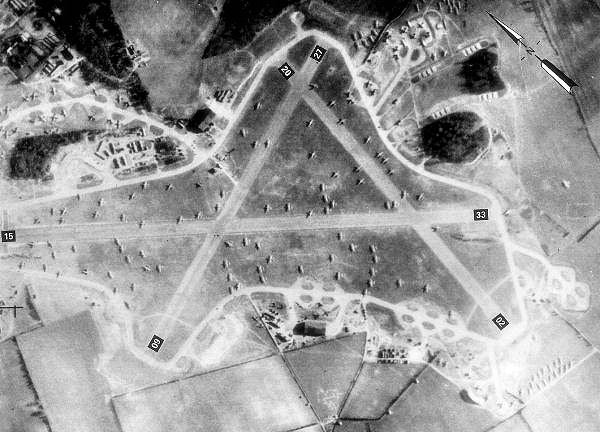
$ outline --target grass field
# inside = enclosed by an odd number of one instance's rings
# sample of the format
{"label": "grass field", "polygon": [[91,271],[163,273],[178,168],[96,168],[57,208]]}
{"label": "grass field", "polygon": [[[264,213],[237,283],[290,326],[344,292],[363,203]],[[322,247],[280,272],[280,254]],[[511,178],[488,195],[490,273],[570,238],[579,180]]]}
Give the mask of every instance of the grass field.
{"label": "grass field", "polygon": [[365,363],[340,416],[345,419],[376,419],[384,415],[387,409],[410,383],[414,376],[422,370],[423,366],[411,364],[404,365],[400,364],[387,364]]}
{"label": "grass field", "polygon": [[[352,172],[356,164],[353,158],[337,141],[323,124],[305,104],[301,103],[297,108],[277,144],[277,148],[263,168],[240,211],[240,216],[263,216],[265,204],[273,210],[268,214],[305,214],[309,211],[322,215],[327,207],[327,212],[336,213],[383,211],[386,198],[377,189],[368,177],[362,185],[356,185],[359,179],[365,177],[364,173]],[[310,128],[305,126],[308,121],[314,121]],[[286,213],[285,208],[289,202],[291,209]],[[313,152],[315,157],[309,157]]]}
{"label": "grass field", "polygon": [[103,349],[97,329],[89,311],[60,321],[18,337],[17,341],[33,383],[48,417],[52,431],[61,432],[80,430],[104,432],[119,431],[118,425],[106,397],[109,392],[108,384],[96,369],[96,364]]}
{"label": "grass field", "polygon": [[[283,99],[288,88],[289,84],[275,68],[271,67],[265,73],[260,84],[251,99],[245,112],[232,131],[225,144],[222,153],[231,151],[230,158],[231,171],[235,177],[240,177],[248,162],[253,150],[252,143],[259,140],[267,128],[271,118],[278,108],[280,103]],[[258,110],[253,108],[259,101],[261,106]],[[257,142],[257,145],[264,145],[264,142]],[[246,136],[241,135],[243,129]]]}
{"label": "grass field", "polygon": [[[386,110],[385,115],[382,116],[381,121],[382,126],[386,131],[391,129],[400,121],[413,113],[414,107],[414,103],[412,93],[409,91],[405,91],[402,95],[397,97],[398,100],[395,105]],[[397,99],[395,97],[392,101]]]}
{"label": "grass field", "polygon": [[207,329],[198,335],[192,348],[197,359],[197,364],[193,372],[204,372],[243,363],[276,353],[276,347],[264,326],[251,318],[258,315],[247,297],[239,297],[234,299],[224,307],[223,313],[210,324]]}
{"label": "grass field", "polygon": [[[116,293],[127,303],[129,307],[141,316],[161,312],[177,286],[184,272],[202,241],[202,237],[182,237],[182,238],[121,241],[119,246],[112,240],[72,244],[71,242],[57,242],[52,244],[52,248],[44,244],[38,244],[32,248],[24,247],[20,249],[21,253],[4,262],[10,269],[17,270],[19,263],[24,263],[24,270],[30,269],[40,271],[46,266],[46,273],[55,274],[58,270],[63,275],[99,283]],[[70,292],[87,290],[76,288],[64,289],[66,296]],[[41,310],[40,316],[48,312]],[[82,274],[86,268],[88,275]]]}
{"label": "grass field", "polygon": [[[343,230],[339,241],[337,231],[291,232],[276,234],[258,234],[246,236],[248,247],[242,244],[244,236],[228,236],[224,240],[230,242],[231,247],[222,247],[211,265],[209,284],[215,291],[219,287],[225,293],[227,286],[239,281],[244,286],[260,284],[256,265],[262,265],[262,274],[267,284],[275,286],[289,286],[300,276],[298,266],[302,265],[303,275],[327,282],[335,282],[349,292],[362,293],[370,279],[374,281],[374,286],[368,290],[370,294],[394,303],[422,296],[426,300],[437,304],[443,308],[451,309],[465,316],[474,303],[430,250],[410,228],[391,228],[378,230]],[[226,271],[220,264],[225,258],[231,264]],[[422,293],[426,283],[429,287],[429,293]],[[231,274],[232,282],[227,282],[227,273]],[[272,262],[267,264],[268,255],[272,255]],[[337,272],[341,272],[339,280],[334,279]],[[329,255],[333,255],[333,262],[329,262]],[[255,248],[257,241],[261,250]]]}
{"label": "grass field", "polygon": [[151,58],[147,66],[137,70],[142,82],[149,91],[150,101],[155,111],[161,111],[166,108],[168,115],[185,117],[185,109],[197,103],[199,86],[202,75],[200,59],[211,33],[217,22],[218,17],[214,17],[208,5],[204,2],[182,2],[173,0],[148,3],[142,0],[113,1],[113,10],[118,23],[128,39],[141,42]]}
{"label": "grass field", "polygon": [[[213,219],[219,212],[214,208],[218,203],[221,208],[232,186],[231,181],[218,170],[214,175],[207,172],[213,165],[207,162],[197,168],[180,175],[148,182],[147,188],[143,189],[143,183],[81,195],[81,199],[74,197],[54,201],[37,206],[32,206],[11,212],[11,220],[16,225],[31,225],[37,217],[40,224],[58,224],[61,219],[66,223],[118,222],[122,219],[121,214],[128,222],[172,220],[175,224],[179,216],[192,220],[199,211],[202,219]],[[65,215],[60,214],[65,208]],[[96,211],[97,217],[93,218]],[[170,183],[172,188],[168,189]]]}
{"label": "grass field", "polygon": [[299,390],[279,356],[273,356],[267,358],[154,387],[114,398],[113,401],[123,432],[155,432],[169,430],[175,432],[211,431],[216,432],[275,432],[286,431],[312,424],[316,421]]}
{"label": "grass field", "polygon": [[[379,160],[388,159],[387,164],[381,164],[381,169],[386,173],[388,169],[392,171],[391,181],[401,190],[405,190],[409,201],[415,208],[432,208],[439,204],[459,204],[476,208],[486,207],[487,200],[471,193],[424,177],[407,168],[386,150],[385,145],[378,137],[376,128],[365,108],[361,105],[350,74],[339,51],[331,49],[320,65],[313,81],[319,85],[317,92],[325,102],[336,101],[335,105],[331,108],[339,118],[347,119],[345,125],[354,135],[359,142],[363,142],[370,136],[371,140],[363,146],[375,159],[375,155],[381,153]],[[357,102],[353,104],[346,103],[346,92],[350,92],[351,97]],[[422,200],[416,200],[419,194],[424,194]]]}
{"label": "grass field", "polygon": [[359,369],[362,361],[366,334],[361,333],[354,335],[332,340],[308,347],[286,352],[285,356],[298,380],[299,384],[306,394],[318,417],[324,422],[336,418],[346,395],[349,390],[353,380]]}
{"label": "grass field", "polygon": [[396,85],[390,92],[385,101],[382,103],[380,108],[377,113],[378,116],[383,116],[391,110],[393,110],[396,105],[400,103],[400,100],[395,101],[400,98],[408,92],[409,92],[409,82],[404,80],[400,80]]}
{"label": "grass field", "polygon": [[495,229],[485,225],[462,227],[456,224],[442,225],[438,231],[440,236],[456,256],[479,282],[484,290],[489,291],[510,274],[504,247]]}

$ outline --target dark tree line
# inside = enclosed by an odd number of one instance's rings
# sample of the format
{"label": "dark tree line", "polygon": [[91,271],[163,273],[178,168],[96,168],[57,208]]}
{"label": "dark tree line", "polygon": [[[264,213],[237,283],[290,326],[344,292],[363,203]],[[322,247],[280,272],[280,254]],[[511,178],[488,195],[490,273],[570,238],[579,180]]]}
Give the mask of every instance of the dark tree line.
{"label": "dark tree line", "polygon": [[129,93],[132,104],[149,110],[148,92],[143,86],[139,77],[133,70],[133,63],[127,53],[125,39],[112,11],[110,0],[37,0],[36,4],[40,13],[51,22],[59,34],[63,36],[68,44],[75,48],[86,59],[81,68],[82,77],[88,82],[98,82],[113,88],[125,88]]}
{"label": "dark tree line", "polygon": [[83,139],[84,131],[71,131],[66,133],[23,137],[18,140],[12,150],[9,161],[11,178],[20,179],[44,179],[48,176],[52,159],[57,153],[61,146],[77,142]]}
{"label": "dark tree line", "polygon": [[469,93],[474,94],[479,94],[502,90],[505,86],[497,71],[498,59],[497,53],[486,49],[481,49],[462,62],[458,74],[463,80],[461,84],[462,88]]}
{"label": "dark tree line", "polygon": [[467,161],[475,157],[479,152],[486,145],[489,138],[488,132],[486,126],[479,126],[481,120],[478,115],[472,112],[455,112],[433,121],[425,125],[421,129],[421,149],[426,155],[437,159],[444,162],[458,163]]}
{"label": "dark tree line", "polygon": [[[222,54],[231,50],[244,47],[249,44],[260,31],[270,24],[273,19],[289,6],[296,5],[306,13],[309,0],[226,0],[216,29],[204,52],[204,58]],[[343,13],[378,16],[385,20],[393,18],[401,12],[406,5],[407,0],[400,0],[391,2],[387,0],[321,0],[326,4]],[[309,16],[307,22],[316,19],[315,23],[319,22],[319,18]]]}

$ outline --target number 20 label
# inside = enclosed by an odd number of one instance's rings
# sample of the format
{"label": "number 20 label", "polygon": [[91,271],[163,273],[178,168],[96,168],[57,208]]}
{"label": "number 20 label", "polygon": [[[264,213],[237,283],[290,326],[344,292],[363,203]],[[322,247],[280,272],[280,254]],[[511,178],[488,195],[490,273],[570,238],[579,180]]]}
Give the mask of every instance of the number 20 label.
{"label": "number 20 label", "polygon": [[294,71],[288,63],[287,62],[278,68],[279,71],[286,80],[290,78],[295,72]]}

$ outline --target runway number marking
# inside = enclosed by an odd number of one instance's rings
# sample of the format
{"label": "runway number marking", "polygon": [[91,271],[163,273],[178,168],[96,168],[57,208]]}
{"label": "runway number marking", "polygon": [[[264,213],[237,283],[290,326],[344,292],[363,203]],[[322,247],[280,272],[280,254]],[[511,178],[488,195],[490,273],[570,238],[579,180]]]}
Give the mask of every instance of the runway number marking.
{"label": "runway number marking", "polygon": [[295,73],[294,71],[288,63],[287,62],[278,68],[279,71],[286,80],[287,80]]}
{"label": "runway number marking", "polygon": [[488,209],[475,209],[473,210],[474,214],[474,219],[475,221],[484,220],[488,220]]}
{"label": "runway number marking", "polygon": [[327,50],[323,48],[318,45],[316,45],[310,57],[319,63],[322,59],[327,51]]}
{"label": "runway number marking", "polygon": [[15,230],[8,230],[6,231],[2,230],[1,233],[1,238],[2,242],[16,242],[16,235]]}
{"label": "runway number marking", "polygon": [[153,336],[149,344],[148,343],[148,348],[156,352],[158,352],[162,345],[164,341],[164,340],[156,335],[153,335]]}
{"label": "runway number marking", "polygon": [[509,325],[509,323],[505,317],[500,313],[492,319],[492,320],[497,327],[501,330],[507,326]]}

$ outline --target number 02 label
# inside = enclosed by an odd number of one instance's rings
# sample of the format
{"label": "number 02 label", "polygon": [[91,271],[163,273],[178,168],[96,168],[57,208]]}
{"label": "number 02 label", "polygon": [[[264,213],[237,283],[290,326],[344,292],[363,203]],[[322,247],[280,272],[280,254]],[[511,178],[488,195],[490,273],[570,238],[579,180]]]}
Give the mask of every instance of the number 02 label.
{"label": "number 02 label", "polygon": [[501,330],[507,326],[508,326],[509,322],[507,320],[502,314],[499,314],[492,319],[493,323],[497,326],[499,330]]}

